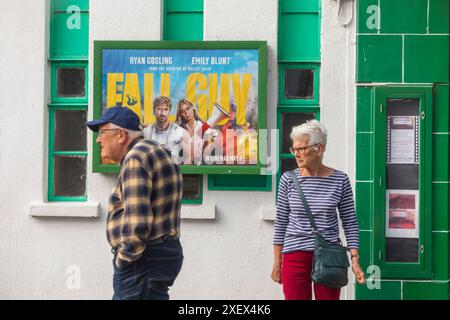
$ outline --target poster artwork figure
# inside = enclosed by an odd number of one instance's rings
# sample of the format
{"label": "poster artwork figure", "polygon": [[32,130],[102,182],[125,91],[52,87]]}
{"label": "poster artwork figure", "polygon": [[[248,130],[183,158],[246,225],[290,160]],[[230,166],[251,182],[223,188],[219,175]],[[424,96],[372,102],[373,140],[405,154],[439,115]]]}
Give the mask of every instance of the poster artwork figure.
{"label": "poster artwork figure", "polygon": [[160,96],[155,99],[153,103],[153,112],[156,118],[156,122],[147,126],[144,130],[144,137],[155,141],[165,146],[171,153],[173,159],[176,163],[180,163],[179,158],[182,146],[182,142],[184,134],[184,130],[178,124],[169,121],[169,115],[172,108],[171,99],[165,96]]}

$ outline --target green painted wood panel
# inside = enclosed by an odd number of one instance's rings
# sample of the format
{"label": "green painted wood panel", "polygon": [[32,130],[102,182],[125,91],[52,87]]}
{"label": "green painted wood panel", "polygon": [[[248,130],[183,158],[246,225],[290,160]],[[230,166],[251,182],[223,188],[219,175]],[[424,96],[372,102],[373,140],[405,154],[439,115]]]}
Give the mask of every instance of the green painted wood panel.
{"label": "green painted wood panel", "polygon": [[449,237],[447,232],[434,232],[433,235],[433,280],[448,280],[448,272],[449,264],[448,266],[449,254],[448,245]]}
{"label": "green painted wood panel", "polygon": [[373,264],[371,257],[371,253],[373,249],[372,240],[372,235],[373,237],[372,231],[363,230],[362,231],[360,227],[359,238],[359,246],[360,264],[363,271],[367,270],[368,267]]}
{"label": "green painted wood panel", "polygon": [[433,189],[433,201],[432,205],[433,229],[435,231],[448,231],[450,226],[449,225],[449,198],[450,192],[448,183],[433,183],[432,187]]}
{"label": "green painted wood panel", "polygon": [[318,14],[304,13],[290,13],[288,14],[281,14],[279,29],[279,60],[297,62],[320,61],[320,19]]}
{"label": "green painted wood panel", "polygon": [[203,40],[203,13],[167,13],[167,22],[165,25],[165,32],[164,39],[167,40],[188,41]]}
{"label": "green painted wood panel", "polygon": [[448,60],[449,52],[449,35],[417,36],[405,35],[404,44],[404,78],[405,82],[416,83],[449,82],[449,64]]}
{"label": "green painted wood panel", "polygon": [[373,180],[373,165],[372,156],[373,150],[372,152],[373,140],[373,134],[367,133],[356,133],[356,151],[358,159],[356,165],[356,180],[360,180],[369,181]]}
{"label": "green painted wood panel", "polygon": [[319,12],[320,8],[320,0],[280,0],[279,3],[280,8],[280,12],[284,13],[289,12]]}
{"label": "green painted wood panel", "polygon": [[449,33],[449,12],[450,11],[449,4],[449,0],[429,0],[429,33]]}
{"label": "green painted wood panel", "polygon": [[356,132],[372,132],[373,129],[372,124],[372,119],[373,105],[372,96],[373,92],[372,87],[362,87],[358,86],[356,90],[357,90],[357,105],[356,128]]}
{"label": "green painted wood panel", "polygon": [[450,122],[449,109],[450,109],[449,102],[449,85],[447,84],[445,85],[439,85],[435,86],[434,101],[435,112],[433,114],[433,132],[445,133],[450,131],[449,120]]}
{"label": "green painted wood panel", "polygon": [[403,282],[403,300],[447,300],[449,297],[449,288],[448,283],[436,282]]}
{"label": "green painted wood panel", "polygon": [[432,181],[449,181],[449,134],[433,134],[433,150]]}
{"label": "green painted wood panel", "polygon": [[373,228],[372,223],[372,187],[373,183],[369,182],[359,182],[357,181],[355,185],[355,209],[357,214],[359,225],[360,230],[368,230]]}
{"label": "green painted wood panel", "polygon": [[427,0],[380,0],[381,26],[380,33],[416,33],[425,34],[427,31]]}
{"label": "green painted wood panel", "polygon": [[355,286],[355,298],[358,300],[401,300],[401,281],[381,281],[380,285],[380,289],[374,289],[370,290],[367,286]]}
{"label": "green painted wood panel", "polygon": [[358,42],[357,49],[357,82],[402,82],[402,36],[392,36],[360,35],[356,37]]}
{"label": "green painted wood panel", "polygon": [[203,0],[165,0],[166,11],[170,12],[171,11],[176,11],[187,12],[198,11],[203,12],[204,5]]}
{"label": "green painted wood panel", "polygon": [[357,33],[377,33],[379,26],[378,20],[379,14],[378,0],[357,0]]}
{"label": "green painted wood panel", "polygon": [[51,39],[51,58],[63,58],[67,59],[80,57],[81,58],[88,58],[88,47],[89,43],[88,39],[89,35],[89,14],[84,12],[80,14],[80,24],[73,28],[71,23],[69,23],[70,29],[67,24],[70,20],[71,14],[63,13],[57,13],[52,16]]}

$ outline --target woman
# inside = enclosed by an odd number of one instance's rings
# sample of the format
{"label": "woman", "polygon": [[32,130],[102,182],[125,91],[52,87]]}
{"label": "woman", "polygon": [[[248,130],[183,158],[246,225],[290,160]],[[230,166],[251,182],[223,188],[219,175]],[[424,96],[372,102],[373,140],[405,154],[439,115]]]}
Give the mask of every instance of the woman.
{"label": "woman", "polygon": [[[295,173],[304,193],[318,228],[318,232],[329,242],[337,242],[339,238],[339,229],[336,209],[338,209],[347,241],[347,246],[351,253],[352,269],[358,283],[363,283],[365,276],[359,264],[358,245],[359,239],[358,223],[354,208],[353,196],[349,178],[345,173],[326,166],[322,163],[327,141],[327,130],[318,120],[313,120],[293,128],[290,137],[293,142],[290,149],[295,158],[298,168]],[[311,300],[312,296],[311,271],[315,239],[309,220],[289,172],[285,172],[280,179],[277,202],[277,208],[274,229],[274,264],[271,277],[274,281],[283,285],[283,292],[287,300]],[[315,283],[314,292],[317,300],[339,300],[340,289],[331,288]]]}
{"label": "woman", "polygon": [[195,106],[188,99],[184,98],[179,101],[177,111],[176,123],[185,129],[185,135],[183,139],[183,159],[184,163],[192,163],[193,159],[195,164],[202,163],[203,157],[203,150],[206,143],[217,135],[215,131],[209,128],[200,117]]}
{"label": "woman", "polygon": [[183,139],[183,163],[192,163],[193,158],[195,160],[194,163],[202,162],[202,154],[203,138],[201,133],[201,129],[203,125],[203,121],[199,116],[195,107],[188,99],[184,98],[179,101],[177,110],[176,123],[185,129],[185,135]]}

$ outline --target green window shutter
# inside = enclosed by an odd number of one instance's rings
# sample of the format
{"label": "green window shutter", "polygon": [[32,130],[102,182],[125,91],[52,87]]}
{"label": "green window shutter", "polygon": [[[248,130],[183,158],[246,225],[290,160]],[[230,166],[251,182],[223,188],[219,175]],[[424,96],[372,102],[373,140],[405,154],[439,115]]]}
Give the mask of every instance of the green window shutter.
{"label": "green window shutter", "polygon": [[60,1],[52,1],[50,53],[52,59],[87,59],[88,55],[89,20],[89,4],[88,0],[80,1],[58,0]]}
{"label": "green window shutter", "polygon": [[167,21],[168,23],[165,29],[164,40],[177,40],[188,41],[203,40],[203,12],[167,12]]}
{"label": "green window shutter", "polygon": [[280,62],[320,62],[320,2],[316,0],[312,1],[286,0],[280,0],[279,15],[278,48],[278,58]]}
{"label": "green window shutter", "polygon": [[190,1],[176,0],[165,0],[164,5],[163,40],[191,41],[199,41],[203,40],[203,0],[194,0]]}

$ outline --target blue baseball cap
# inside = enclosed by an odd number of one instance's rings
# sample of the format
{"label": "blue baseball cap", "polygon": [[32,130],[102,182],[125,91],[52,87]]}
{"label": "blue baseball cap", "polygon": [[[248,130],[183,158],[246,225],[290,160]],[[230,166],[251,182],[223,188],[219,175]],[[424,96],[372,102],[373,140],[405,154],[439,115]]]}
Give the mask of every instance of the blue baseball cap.
{"label": "blue baseball cap", "polygon": [[108,123],[112,123],[124,128],[136,131],[142,130],[139,117],[133,111],[126,107],[110,107],[105,110],[100,118],[96,120],[88,121],[87,125],[93,132],[98,132],[99,126]]}

